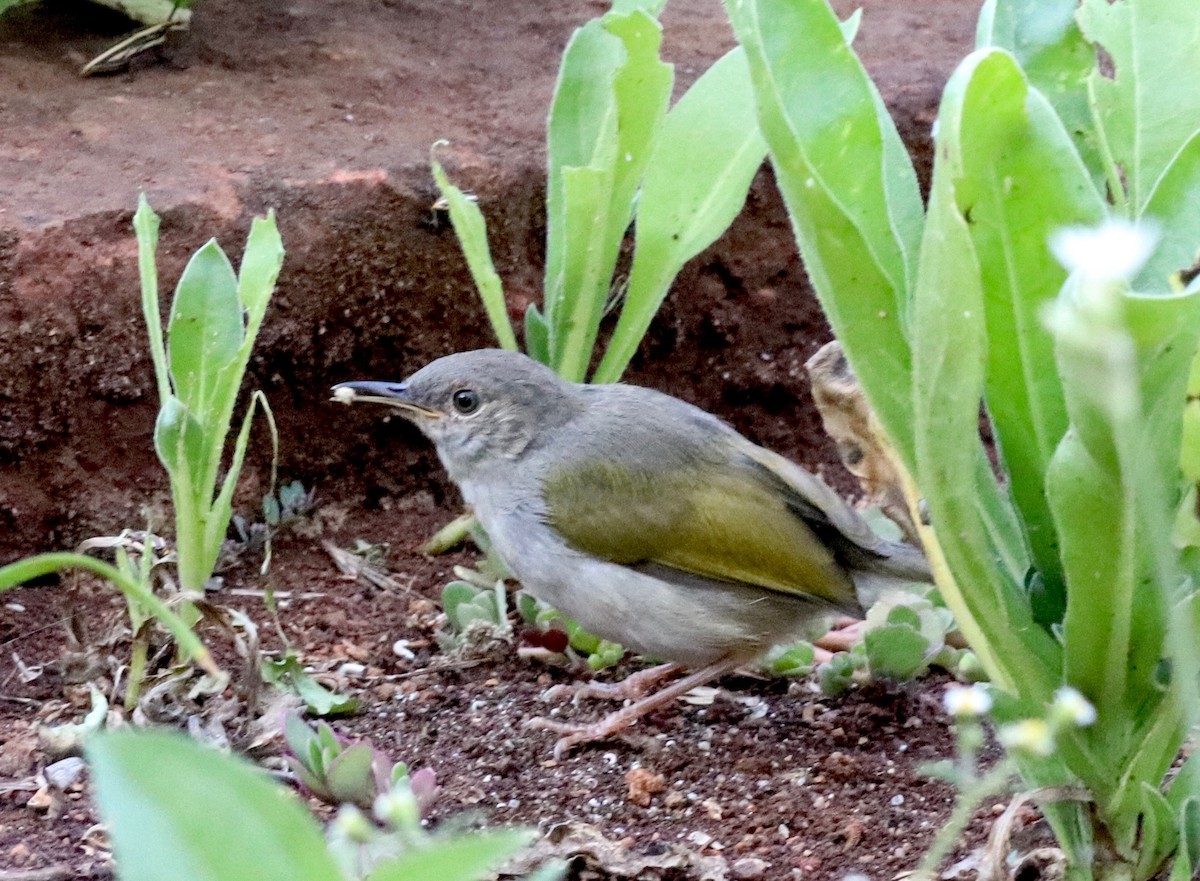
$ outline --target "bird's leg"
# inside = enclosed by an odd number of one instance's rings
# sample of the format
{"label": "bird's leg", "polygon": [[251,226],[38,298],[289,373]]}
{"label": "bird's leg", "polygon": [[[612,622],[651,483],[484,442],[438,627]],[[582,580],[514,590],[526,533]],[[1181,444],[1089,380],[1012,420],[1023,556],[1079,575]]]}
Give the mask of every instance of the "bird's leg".
{"label": "bird's leg", "polygon": [[[554,757],[561,760],[574,747],[581,744],[604,740],[622,731],[642,716],[699,686],[738,667],[745,659],[741,657],[725,657],[669,685],[654,693],[609,714],[599,721],[591,724],[577,724],[560,722],[541,717],[531,718],[525,722],[525,727],[554,731],[562,735],[554,745]],[[648,673],[660,668],[652,668]]]}
{"label": "bird's leg", "polygon": [[552,701],[571,697],[574,704],[586,698],[592,698],[612,700],[637,700],[646,696],[652,688],[664,679],[683,670],[683,666],[675,663],[666,663],[633,673],[616,683],[600,683],[590,682],[568,685],[555,685],[543,694],[543,698]]}
{"label": "bird's leg", "polygon": [[852,618],[843,618],[835,622],[834,628],[812,644],[816,647],[830,652],[847,651],[857,642],[861,640],[864,621]]}

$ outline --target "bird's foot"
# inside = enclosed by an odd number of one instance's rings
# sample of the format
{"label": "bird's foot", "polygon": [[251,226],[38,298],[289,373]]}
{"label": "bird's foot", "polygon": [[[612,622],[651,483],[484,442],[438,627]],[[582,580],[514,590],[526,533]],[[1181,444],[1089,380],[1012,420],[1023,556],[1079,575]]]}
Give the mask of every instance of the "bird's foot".
{"label": "bird's foot", "polygon": [[606,740],[620,733],[632,723],[632,719],[613,719],[622,713],[618,711],[610,714],[597,722],[589,724],[577,724],[562,722],[542,717],[534,717],[525,721],[524,727],[536,730],[552,731],[561,735],[554,744],[553,753],[555,759],[561,761],[577,746]]}
{"label": "bird's foot", "polygon": [[[553,756],[561,761],[575,746],[605,740],[623,731],[642,716],[699,686],[737,667],[741,662],[741,658],[724,658],[609,714],[599,721],[591,724],[574,724],[538,717],[527,720],[524,726],[535,729],[555,731],[562,735],[555,744]],[[619,688],[631,679],[642,674],[658,673],[657,680],[681,668],[673,664],[648,669],[633,675],[614,687]],[[648,688],[655,680],[649,676],[635,682],[635,687]],[[664,671],[663,667],[673,667],[671,671]]]}
{"label": "bird's foot", "polygon": [[836,627],[813,643],[814,647],[831,652],[847,651],[856,643],[862,639],[864,622],[856,619],[848,618],[836,621]]}
{"label": "bird's foot", "polygon": [[681,671],[683,666],[672,663],[667,663],[636,672],[617,683],[604,683],[588,682],[569,685],[564,684],[553,686],[542,694],[542,698],[549,701],[558,701],[570,698],[575,705],[587,698],[624,701],[644,698],[657,685],[664,679]]}

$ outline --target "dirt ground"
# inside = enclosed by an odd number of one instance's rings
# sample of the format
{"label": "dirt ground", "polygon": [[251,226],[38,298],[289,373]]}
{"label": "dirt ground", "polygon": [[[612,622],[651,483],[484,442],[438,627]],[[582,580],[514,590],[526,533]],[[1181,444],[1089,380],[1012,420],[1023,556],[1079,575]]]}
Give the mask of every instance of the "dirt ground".
{"label": "dirt ground", "polygon": [[[368,736],[394,758],[435,769],[442,789],[435,820],[467,813],[486,823],[586,824],[624,848],[631,862],[605,868],[609,877],[840,878],[852,870],[880,880],[912,868],[948,812],[952,792],[918,773],[921,762],[949,755],[953,744],[940,711],[941,680],[823,700],[808,685],[732,677],[711,706],[679,705],[640,724],[633,739],[551,761],[549,737],[520,729],[522,719],[550,710],[538,695],[571,675],[508,657],[459,669],[420,672],[447,660],[434,641],[437,592],[466,552],[431,560],[415,548],[456,511],[457,497],[416,432],[368,410],[333,408],[326,401],[328,386],[348,378],[402,376],[437,355],[491,342],[451,230],[430,211],[429,145],[449,138],[440,155],[457,183],[479,195],[514,318],[539,294],[543,245],[544,121],[558,58],[571,29],[606,8],[600,2],[490,3],[477,0],[205,1],[189,34],[174,38],[162,58],[109,78],[82,80],[74,70],[129,26],[67,5],[23,10],[0,25],[0,217],[0,562],[166,519],[165,483],[149,443],[156,406],[137,298],[131,211],[140,188],[163,216],[160,269],[167,292],[191,252],[213,234],[236,258],[251,214],[275,207],[289,256],[250,371],[272,402],[283,440],[281,476],[316,490],[324,532],[282,539],[267,584],[249,562],[229,572],[218,602],[242,609],[259,623],[267,649],[281,644],[264,601],[235,590],[292,592],[278,610],[281,631],[309,665],[335,673],[348,662],[366,667],[340,683],[366,698],[366,712],[338,723],[347,734]],[[806,280],[769,172],[762,172],[734,229],[686,268],[627,377],[710,408],[755,440],[820,470],[849,492],[809,399],[802,363],[829,335]],[[97,588],[49,584],[8,593],[0,610],[0,782],[25,779],[45,761],[32,732],[39,722],[78,714],[65,621],[81,608],[93,634],[110,634],[122,602]],[[925,177],[929,167],[929,130],[942,84],[973,38],[975,0],[868,1],[857,44]],[[28,792],[0,790],[0,867],[16,872],[58,866],[70,877],[109,872],[86,832],[96,819],[80,790],[54,818],[26,806]],[[665,50],[682,89],[733,42],[719,3],[675,0],[665,15]],[[413,592],[392,593],[341,578],[320,546],[319,539],[388,545],[390,567]],[[253,455],[241,496],[251,501],[266,484],[265,449]],[[628,775],[662,781],[662,792],[631,799]],[[971,843],[985,832],[990,804],[972,826]],[[601,708],[587,704],[562,713],[591,719]],[[417,656],[407,661],[391,649],[406,638]],[[20,665],[45,671],[23,683]]]}

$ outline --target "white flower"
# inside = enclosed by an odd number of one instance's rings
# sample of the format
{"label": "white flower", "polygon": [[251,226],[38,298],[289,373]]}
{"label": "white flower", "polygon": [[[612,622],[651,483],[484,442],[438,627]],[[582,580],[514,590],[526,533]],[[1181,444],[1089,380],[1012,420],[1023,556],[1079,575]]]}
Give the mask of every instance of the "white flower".
{"label": "white flower", "polygon": [[1077,690],[1068,685],[1056,691],[1053,706],[1053,711],[1067,721],[1076,726],[1083,727],[1093,724],[1096,720],[1097,716],[1095,707]]}
{"label": "white flower", "polygon": [[1048,756],[1053,753],[1055,744],[1050,727],[1044,719],[1027,719],[1001,727],[997,733],[998,741],[1009,750],[1026,752],[1038,756]]}
{"label": "white flower", "polygon": [[1058,230],[1051,236],[1050,246],[1057,259],[1069,272],[1078,272],[1086,277],[1113,280],[1127,280],[1132,278],[1145,263],[1157,245],[1158,231],[1154,226],[1146,222],[1136,225],[1124,220],[1112,219],[1097,227],[1069,227]]}
{"label": "white flower", "polygon": [[946,692],[944,698],[944,704],[946,712],[953,717],[975,717],[983,715],[992,708],[992,698],[985,688],[979,684],[975,684],[968,687],[958,686],[951,687]]}

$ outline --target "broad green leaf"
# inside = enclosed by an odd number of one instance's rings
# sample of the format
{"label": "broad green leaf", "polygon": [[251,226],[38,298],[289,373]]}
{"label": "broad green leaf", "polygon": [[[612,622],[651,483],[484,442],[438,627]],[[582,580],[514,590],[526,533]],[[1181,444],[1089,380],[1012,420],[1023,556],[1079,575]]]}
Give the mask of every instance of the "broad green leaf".
{"label": "broad green leaf", "polygon": [[748,66],[742,49],[734,49],[721,58],[695,83],[666,116],[659,138],[647,165],[638,204],[634,256],[624,304],[610,344],[592,382],[618,382],[682,266],[724,232],[741,209],[752,181],[766,154],[766,145],[758,128]]}
{"label": "broad green leaf", "polygon": [[175,394],[204,422],[212,404],[210,396],[218,381],[218,375],[236,356],[242,344],[244,333],[242,309],[238,297],[237,280],[232,267],[216,240],[212,239],[191,257],[177,286],[168,325],[168,351]]}
{"label": "broad green leaf", "polygon": [[562,292],[552,318],[548,300],[545,314],[549,327],[551,366],[565,378],[582,383],[591,353],[591,345],[585,341],[592,327],[593,301],[599,299],[602,305],[607,298],[616,256],[596,232],[607,224],[612,182],[611,170],[589,167],[571,167],[562,172],[565,209],[566,262],[563,268]]}
{"label": "broad green leaf", "polygon": [[[544,295],[544,317],[553,334],[558,325],[562,298],[566,295],[565,266],[569,251],[567,214],[569,206],[564,175],[566,169],[584,167],[596,163],[612,165],[618,113],[612,91],[617,68],[626,60],[621,41],[605,30],[600,20],[594,20],[575,31],[564,51],[548,121],[547,232]],[[608,156],[597,155],[603,145],[608,148]]]}
{"label": "broad green leaf", "polygon": [[332,761],[326,771],[326,780],[331,798],[336,801],[356,804],[364,808],[370,808],[377,793],[373,768],[374,752],[370,745],[361,742],[346,746]]}
{"label": "broad green leaf", "polygon": [[828,317],[887,432],[906,463],[912,461],[911,418],[911,359],[907,337],[907,296],[913,279],[920,231],[920,199],[910,161],[872,83],[846,41],[839,22],[822,0],[728,0],[727,7],[738,38],[747,51],[758,107],[759,124],[769,146],[777,181],[785,198],[807,270]]}
{"label": "broad green leaf", "polygon": [[899,624],[891,624],[871,629],[864,633],[863,639],[872,675],[903,680],[910,679],[926,667],[926,654],[930,644],[919,632],[911,627]]}
{"label": "broad green leaf", "polygon": [[509,317],[501,280],[495,270],[489,247],[485,220],[477,203],[467,198],[459,188],[450,183],[440,163],[432,161],[433,175],[440,192],[447,202],[450,218],[478,292],[483,303],[490,323],[501,347],[513,351],[519,349]]}
{"label": "broad green leaf", "polygon": [[915,477],[925,496],[936,539],[932,559],[937,569],[939,550],[946,568],[938,580],[940,592],[991,679],[1006,690],[1048,702],[1055,686],[1059,650],[1050,636],[1035,624],[1022,587],[1028,554],[1008,500],[995,480],[980,441],[977,411],[984,386],[988,344],[981,273],[968,221],[960,211],[956,183],[963,178],[962,121],[976,74],[987,53],[975,53],[962,63],[948,83],[939,114],[936,164],[913,307]]}
{"label": "broad green leaf", "polygon": [[1144,218],[1157,225],[1160,236],[1158,247],[1137,278],[1135,287],[1155,292],[1167,290],[1169,277],[1183,269],[1192,267],[1200,257],[1200,196],[1200,131],[1184,145],[1153,191],[1145,207]]}
{"label": "broad green leaf", "polygon": [[[1110,823],[1127,822],[1141,796],[1138,787],[1148,781],[1156,785],[1178,748],[1182,731],[1173,700],[1165,700],[1156,683],[1158,661],[1169,652],[1166,609],[1173,605],[1179,578],[1170,527],[1176,480],[1177,446],[1162,467],[1163,455],[1154,453],[1160,431],[1177,438],[1187,360],[1155,346],[1147,331],[1156,327],[1163,338],[1175,336],[1175,320],[1131,320],[1132,301],[1109,283],[1072,276],[1050,316],[1071,425],[1047,472],[1047,493],[1059,530],[1068,589],[1063,635],[1066,680],[1097,705],[1098,722],[1083,735],[1123,774],[1081,775],[1097,794]],[[1178,365],[1174,407],[1147,409],[1141,389],[1162,384],[1144,381],[1165,363]],[[1155,305],[1161,308],[1179,307],[1164,300]],[[1140,328],[1142,340],[1129,331],[1132,325]],[[1143,301],[1136,309],[1144,312],[1150,307]]]}
{"label": "broad green leaf", "polygon": [[1190,797],[1175,811],[1180,827],[1180,843],[1168,881],[1189,881],[1193,876],[1194,867],[1200,866],[1200,801],[1195,797]]}
{"label": "broad green leaf", "polygon": [[148,25],[160,24],[169,21],[187,23],[190,19],[191,13],[188,7],[190,2],[177,3],[173,0],[96,0],[94,1],[116,10],[130,18]]}
{"label": "broad green leaf", "polygon": [[[1107,52],[1114,68],[1112,78],[1098,68],[1091,77],[1094,110],[1108,156],[1124,180],[1131,217],[1140,217],[1172,160],[1200,128],[1200,90],[1193,85],[1200,81],[1200,54],[1197,50],[1197,39],[1200,34],[1200,5],[1191,0],[1084,0],[1077,16],[1084,35]],[[1123,205],[1126,199],[1119,195],[1116,202]]]}
{"label": "broad green leaf", "polygon": [[272,208],[266,218],[258,217],[253,219],[238,274],[238,297],[246,314],[246,349],[252,346],[281,270],[285,254]]}
{"label": "broad green leaf", "polygon": [[198,477],[194,469],[205,453],[207,441],[203,426],[183,401],[171,394],[163,403],[155,423],[154,438],[155,448],[160,460],[174,479],[186,474],[193,483]]}
{"label": "broad green leaf", "polygon": [[368,876],[368,881],[481,881],[502,862],[512,856],[531,841],[531,834],[521,829],[487,831],[466,835],[451,839],[436,839],[423,847],[409,851],[399,858],[382,863]]}
{"label": "broad green leaf", "polygon": [[1100,222],[1105,208],[1061,123],[1045,99],[1030,87],[1014,58],[1005,50],[987,49],[971,55],[972,74],[963,97],[961,116],[940,121],[954,130],[947,149],[960,151],[961,175],[955,182],[956,209],[967,220],[981,272],[987,328],[987,406],[1015,501],[1021,513],[1034,559],[1048,591],[1061,596],[1062,588],[1054,523],[1044,497],[1045,469],[1066,428],[1066,409],[1056,373],[1052,337],[1040,321],[1040,311],[1058,292],[1067,274],[1049,251],[1049,236],[1063,225]]}
{"label": "broad green leaf", "polygon": [[97,800],[113,844],[120,877],[126,881],[327,881],[343,877],[328,853],[316,823],[295,797],[243,760],[220,754],[176,734],[124,731],[97,736],[86,749],[95,782]]}
{"label": "broad green leaf", "polygon": [[1074,144],[1098,187],[1103,185],[1104,176],[1089,100],[1088,79],[1096,65],[1094,48],[1084,39],[1075,18],[1079,0],[987,0],[981,12],[976,37],[976,48],[995,47],[1006,49],[1015,57],[1031,83],[1047,98],[1062,121]]}
{"label": "broad green leaf", "polygon": [[[672,68],[658,58],[662,27],[652,18],[641,11],[625,15],[610,13],[600,21],[605,33],[623,49],[619,62],[612,68],[609,99],[602,104],[606,119],[572,129],[575,134],[595,133],[593,143],[577,142],[566,151],[584,155],[590,145],[590,161],[578,163],[559,162],[560,157],[552,154],[551,173],[560,168],[562,205],[559,210],[562,227],[548,229],[549,236],[558,230],[564,237],[561,261],[552,276],[548,253],[546,315],[549,325],[552,366],[567,379],[582,381],[591,362],[595,340],[608,298],[620,246],[632,217],[634,197],[658,127],[668,103],[673,77]],[[555,109],[551,109],[550,151],[557,149]],[[563,71],[565,76],[569,60],[564,56]]]}

